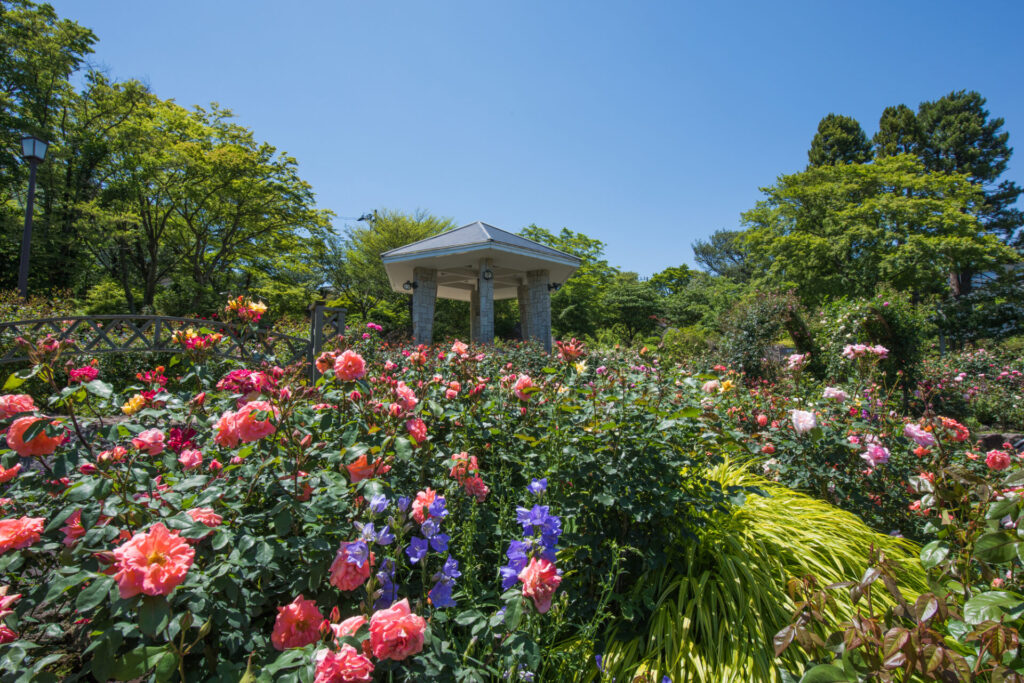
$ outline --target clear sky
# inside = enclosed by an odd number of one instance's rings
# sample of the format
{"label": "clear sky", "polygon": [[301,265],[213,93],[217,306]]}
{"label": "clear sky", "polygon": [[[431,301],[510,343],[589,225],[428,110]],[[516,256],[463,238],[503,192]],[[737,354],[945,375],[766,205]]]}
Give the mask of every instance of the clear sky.
{"label": "clear sky", "polygon": [[261,138],[299,159],[300,173],[316,189],[319,205],[338,214],[338,227],[375,208],[428,211],[464,223],[480,220],[514,231],[532,222],[557,232],[563,226],[605,241],[610,263],[645,275],[692,260],[691,243],[720,228],[732,228],[779,174],[802,170],[819,119],[830,112],[854,116],[871,136],[885,105],[911,105],[963,88],[980,91],[1019,151],[1005,177],[1024,185],[1024,39],[1024,3],[917,0],[694,2],[675,1],[450,0],[176,0],[57,0],[56,11],[93,29],[100,39],[91,61],[119,79],[139,78],[158,95],[188,106],[218,101]]}

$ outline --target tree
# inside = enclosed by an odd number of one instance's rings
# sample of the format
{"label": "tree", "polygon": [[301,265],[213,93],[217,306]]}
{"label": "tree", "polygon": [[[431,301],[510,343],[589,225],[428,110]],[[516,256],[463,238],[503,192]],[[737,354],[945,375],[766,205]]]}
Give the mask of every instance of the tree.
{"label": "tree", "polygon": [[808,154],[810,168],[831,165],[857,163],[863,163],[871,159],[871,149],[865,134],[860,125],[854,118],[830,113],[820,121]]}
{"label": "tree", "polygon": [[743,231],[718,230],[713,233],[708,241],[700,240],[693,243],[692,247],[696,261],[707,271],[740,283],[748,282],[760,268],[753,263],[754,259],[749,249]]}
{"label": "tree", "polygon": [[825,166],[781,177],[775,186],[763,189],[768,197],[741,217],[750,231],[751,248],[771,259],[769,278],[788,287],[793,285],[805,301],[817,301],[830,296],[870,296],[878,285],[884,283],[919,296],[943,292],[946,273],[991,268],[1014,259],[1015,254],[982,228],[976,214],[984,197],[964,174],[930,172],[909,154],[882,158],[872,163]]}
{"label": "tree", "polygon": [[905,105],[901,104],[895,107],[890,106],[884,110],[879,122],[879,129],[873,139],[874,152],[876,157],[894,156],[900,154],[917,154],[921,144],[921,133],[920,126],[914,111]]}
{"label": "tree", "polygon": [[436,235],[456,227],[453,219],[436,217],[424,211],[419,211],[411,215],[391,210],[383,209],[374,212],[374,219],[368,224],[347,227],[343,241],[345,259],[333,282],[340,290],[342,304],[361,319],[368,320],[374,310],[382,306],[397,313],[406,309],[408,296],[392,290],[380,256],[384,252]]}
{"label": "tree", "polygon": [[159,287],[169,279],[175,283],[174,305],[188,310],[207,310],[220,304],[223,291],[237,288],[248,289],[277,275],[295,285],[297,268],[312,273],[309,256],[321,239],[330,214],[314,208],[312,188],[298,176],[296,162],[266,143],[257,143],[250,130],[231,121],[231,112],[217,107],[189,111],[171,102],[151,97],[111,134],[110,152],[100,169],[100,195],[79,207],[90,230],[86,244],[111,277],[121,283],[130,307],[134,308],[134,288],[140,288],[143,306],[153,307]]}
{"label": "tree", "polygon": [[[985,203],[979,212],[979,218],[984,228],[1000,236],[1009,244],[1023,245],[1017,232],[1024,223],[1024,214],[1014,206],[1023,190],[1011,181],[998,181],[1007,168],[1013,149],[1008,145],[1009,133],[1001,130],[1004,122],[1003,118],[991,118],[985,107],[986,100],[978,92],[961,90],[952,92],[935,101],[921,103],[918,113],[921,139],[918,153],[925,167],[933,171],[964,174],[985,192]],[[963,273],[958,284],[963,294],[970,293],[970,273]]]}
{"label": "tree", "polygon": [[685,289],[692,279],[694,272],[686,264],[675,267],[669,267],[651,276],[649,280],[650,284],[656,289],[661,296],[666,296],[677,293]]}
{"label": "tree", "polygon": [[551,300],[553,333],[560,337],[593,335],[602,326],[605,316],[602,300],[606,290],[618,271],[604,259],[604,243],[564,227],[557,236],[545,229],[532,224],[518,233],[527,238],[578,257],[582,262],[576,272],[553,294]]}
{"label": "tree", "polygon": [[55,282],[70,284],[78,281],[82,266],[71,257],[76,241],[74,234],[67,234],[71,223],[64,212],[69,194],[74,195],[89,186],[88,168],[75,163],[74,150],[67,145],[69,131],[78,125],[73,114],[78,98],[70,81],[97,39],[91,31],[70,20],[60,19],[49,5],[37,5],[26,0],[8,0],[0,4],[0,129],[3,135],[3,152],[0,156],[0,288],[14,286],[17,275],[29,169],[21,160],[20,137],[25,134],[37,135],[51,142],[45,163],[39,166],[35,206],[30,288],[36,291]]}
{"label": "tree", "polygon": [[662,313],[661,299],[654,285],[649,282],[640,282],[635,273],[620,273],[607,288],[602,302],[607,314],[607,322],[613,326],[621,327],[627,343],[631,345],[638,335],[648,334],[656,329],[658,316]]}

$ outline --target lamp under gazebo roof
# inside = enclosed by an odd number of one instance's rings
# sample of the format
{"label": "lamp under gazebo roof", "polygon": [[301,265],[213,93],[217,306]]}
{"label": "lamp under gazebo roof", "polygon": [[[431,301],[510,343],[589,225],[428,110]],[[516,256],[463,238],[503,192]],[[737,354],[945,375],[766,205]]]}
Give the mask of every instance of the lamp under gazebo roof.
{"label": "lamp under gazebo roof", "polygon": [[471,302],[471,335],[474,341],[492,343],[494,336],[494,300],[517,298],[519,302],[520,324],[524,339],[538,339],[550,352],[551,344],[550,292],[575,272],[581,262],[577,257],[478,221],[380,254],[392,288],[397,292],[413,293],[413,328],[415,342],[429,344],[432,339],[434,304],[437,297]]}

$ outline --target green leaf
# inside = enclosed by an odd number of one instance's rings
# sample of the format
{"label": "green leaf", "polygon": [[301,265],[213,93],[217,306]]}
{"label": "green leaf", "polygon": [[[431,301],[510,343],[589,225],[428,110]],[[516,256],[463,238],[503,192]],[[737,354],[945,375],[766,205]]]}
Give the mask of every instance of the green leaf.
{"label": "green leaf", "polygon": [[79,593],[76,602],[76,609],[80,612],[85,612],[95,607],[105,600],[109,593],[114,581],[110,576],[98,576],[86,587]]}
{"label": "green leaf", "polygon": [[105,399],[109,398],[112,393],[112,388],[109,384],[97,379],[89,382],[84,385],[87,391],[91,394],[100,398]]}
{"label": "green leaf", "polygon": [[800,680],[800,683],[845,683],[849,681],[856,681],[856,678],[850,678],[840,669],[834,666],[826,664],[820,664],[807,671]]}
{"label": "green leaf", "polygon": [[177,676],[178,658],[178,654],[172,650],[167,650],[157,661],[155,672],[156,681],[159,683],[175,680]]}
{"label": "green leaf", "polygon": [[290,531],[292,524],[292,516],[290,511],[286,508],[280,511],[273,519],[276,534],[280,537],[286,536]]}
{"label": "green leaf", "polygon": [[983,535],[976,544],[974,553],[977,558],[987,562],[1000,563],[1007,562],[1016,557],[1018,540],[1015,535],[1005,531],[998,531]]}
{"label": "green leaf", "polygon": [[59,578],[56,581],[51,579],[45,596],[43,602],[48,603],[56,600],[59,596],[70,588],[84,582],[94,576],[93,572],[81,571],[73,575]]}
{"label": "green leaf", "polygon": [[48,423],[47,421],[41,418],[36,420],[27,428],[23,434],[22,439],[26,444],[36,438],[39,434],[43,432]]}
{"label": "green leaf", "polygon": [[510,600],[506,605],[505,620],[505,625],[509,632],[515,632],[522,621],[523,615],[523,600],[522,596],[517,594],[514,599]]}
{"label": "green leaf", "polygon": [[929,543],[923,547],[920,554],[921,564],[926,570],[935,567],[944,561],[949,556],[949,547],[937,540]]}
{"label": "green leaf", "polygon": [[170,645],[148,646],[139,648],[116,659],[110,673],[115,680],[122,681],[130,681],[142,676],[155,667],[160,657],[169,649]]}
{"label": "green leaf", "polygon": [[155,637],[167,626],[171,615],[170,608],[165,597],[161,596],[144,596],[138,609],[140,629],[147,635]]}
{"label": "green leaf", "polygon": [[1007,611],[1017,608],[1024,602],[1021,598],[1011,593],[1003,591],[989,591],[975,596],[966,602],[963,609],[964,621],[972,625],[977,625],[987,620],[998,621],[1004,616]]}

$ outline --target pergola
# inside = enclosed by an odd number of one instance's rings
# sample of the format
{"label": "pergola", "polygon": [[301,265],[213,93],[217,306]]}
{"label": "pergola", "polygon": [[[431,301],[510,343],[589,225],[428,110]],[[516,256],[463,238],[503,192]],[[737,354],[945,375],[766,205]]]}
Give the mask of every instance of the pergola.
{"label": "pergola", "polygon": [[434,310],[436,297],[470,302],[471,337],[474,342],[491,343],[494,337],[494,300],[518,298],[522,338],[539,340],[549,352],[551,348],[551,321],[550,294],[580,266],[581,260],[571,255],[478,221],[383,253],[381,257],[392,288],[399,292],[412,292],[412,313],[414,338],[417,343],[429,344],[432,340]]}

